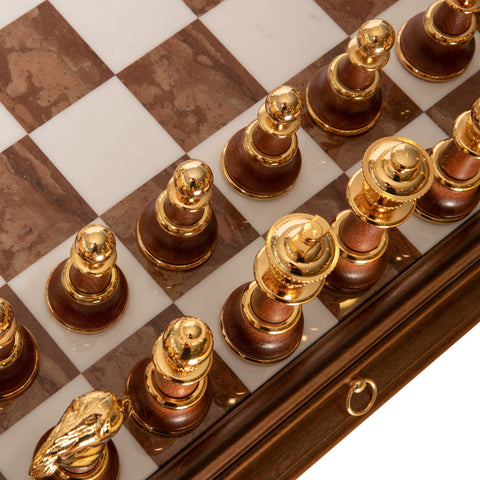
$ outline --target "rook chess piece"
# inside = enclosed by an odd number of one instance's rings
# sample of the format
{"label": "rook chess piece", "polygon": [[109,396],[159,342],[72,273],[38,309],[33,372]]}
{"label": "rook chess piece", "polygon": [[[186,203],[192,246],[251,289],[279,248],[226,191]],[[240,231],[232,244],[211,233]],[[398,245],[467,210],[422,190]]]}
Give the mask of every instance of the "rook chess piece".
{"label": "rook chess piece", "polygon": [[46,289],[46,298],[49,309],[58,321],[71,330],[84,333],[92,333],[104,330],[117,322],[125,310],[128,298],[128,287],[124,274],[116,264],[116,249],[115,238],[112,232],[102,225],[89,225],[79,232],[71,249],[70,257],[59,264],[52,272],[47,282]]}
{"label": "rook chess piece", "polygon": [[257,254],[254,265],[255,280],[240,286],[229,296],[222,310],[220,320],[223,336],[229,347],[239,356],[254,363],[265,364],[277,362],[292,354],[297,347],[303,334],[303,316],[301,304],[305,303],[318,295],[325,282],[325,278],[334,267],[338,258],[339,252],[335,236],[327,222],[322,217],[305,214],[290,214],[275,222],[267,234],[266,244]]}
{"label": "rook chess piece", "polygon": [[398,34],[397,45],[397,52],[400,60],[406,69],[414,75],[425,80],[437,82],[447,80],[461,74],[468,66],[473,56],[475,49],[475,41],[476,23],[475,12],[480,11],[480,0],[441,0],[434,3],[424,12],[417,14],[404,24]]}
{"label": "rook chess piece", "polygon": [[284,85],[272,91],[267,97],[265,102],[259,109],[257,119],[245,128],[239,131],[228,141],[223,150],[221,160],[222,170],[227,180],[234,189],[247,196],[262,199],[269,199],[282,195],[291,189],[299,174],[301,166],[301,157],[296,132],[300,126],[303,107],[303,97],[298,91],[291,87]]}
{"label": "rook chess piece", "polygon": [[26,390],[34,379],[38,371],[39,363],[39,353],[35,340],[29,330],[23,326],[18,326],[12,309],[8,302],[0,298],[0,399],[10,398],[19,394]]}
{"label": "rook chess piece", "polygon": [[380,278],[386,266],[386,251],[388,243],[387,229],[403,224],[414,212],[416,200],[430,188],[433,180],[433,167],[431,158],[421,146],[411,140],[400,137],[386,137],[376,141],[366,150],[363,160],[362,168],[351,177],[347,187],[347,198],[351,208],[338,214],[332,226],[336,233],[340,248],[340,258],[335,268],[326,281],[328,285],[344,291],[354,291],[368,288]]}
{"label": "rook chess piece", "polygon": [[154,344],[152,356],[141,360],[132,370],[127,381],[126,391],[132,401],[132,416],[138,423],[151,432],[175,435],[182,434],[196,427],[206,415],[211,403],[212,396],[210,383],[207,376],[212,363],[213,337],[207,325],[196,317],[180,317],[169,324],[167,328]]}
{"label": "rook chess piece", "polygon": [[473,210],[480,200],[480,98],[474,102],[471,110],[463,113],[456,119],[453,129],[453,138],[447,139],[440,142],[433,147],[431,154],[434,166],[435,177],[431,188],[424,196],[417,201],[416,214],[426,219],[438,223],[454,222],[463,218]]}
{"label": "rook chess piece", "polygon": [[337,56],[330,64],[323,67],[314,75],[307,87],[306,96],[306,102],[308,111],[313,120],[321,127],[327,131],[335,134],[347,136],[360,134],[371,128],[377,121],[380,115],[382,107],[382,98],[380,70],[388,62],[390,54],[389,50],[393,47],[395,36],[392,26],[384,20],[374,19],[366,22],[361,26],[356,37],[352,38],[348,44],[347,53]]}
{"label": "rook chess piece", "polygon": [[131,405],[129,399],[106,392],[100,391],[93,391],[76,398],[67,409],[56,426],[44,434],[36,447],[29,474],[37,480],[49,478],[56,480],[119,480],[119,460],[118,453],[111,439],[118,431],[124,421],[129,416]]}
{"label": "rook chess piece", "polygon": [[213,177],[210,167],[199,160],[189,160],[180,164],[176,169],[166,188],[157,198],[153,198],[146,206],[138,218],[137,227],[137,240],[140,248],[147,258],[158,266],[173,270],[184,270],[196,267],[205,262],[212,254],[216,244],[218,233],[218,227],[216,217],[209,203],[212,195]]}

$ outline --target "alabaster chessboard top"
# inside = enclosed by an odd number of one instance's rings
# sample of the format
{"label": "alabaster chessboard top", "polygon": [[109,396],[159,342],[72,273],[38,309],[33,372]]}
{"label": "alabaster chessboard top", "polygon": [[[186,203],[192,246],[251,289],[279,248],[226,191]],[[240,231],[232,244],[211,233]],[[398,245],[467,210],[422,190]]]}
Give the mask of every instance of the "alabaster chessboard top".
{"label": "alabaster chessboard top", "polygon": [[[467,71],[452,81],[434,84],[415,78],[401,65],[394,49],[382,71],[384,107],[376,125],[363,135],[347,138],[329,135],[313,124],[304,110],[301,127],[296,132],[303,165],[289,193],[267,202],[239,195],[224,178],[219,160],[226,141],[254,121],[269,92],[281,85],[289,85],[303,94],[314,72],[347,50],[348,43],[366,20],[378,18],[388,21],[396,31],[411,17],[428,7],[429,1],[346,2],[339,16],[338,5],[299,0],[293,16],[291,2],[233,0],[207,3],[205,7],[179,1],[139,3],[134,16],[123,2],[110,9],[103,3],[20,0],[8,12],[0,1],[0,51],[5,61],[0,70],[0,145],[2,168],[0,196],[4,214],[2,240],[0,244],[0,296],[10,302],[18,324],[26,327],[37,341],[40,354],[40,372],[25,393],[5,404],[0,419],[0,478],[25,479],[36,443],[46,430],[55,425],[73,398],[95,389],[123,394],[127,375],[140,359],[151,356],[155,341],[175,317],[196,316],[207,323],[215,340],[210,374],[214,388],[211,409],[198,429],[159,447],[129,424],[113,438],[122,462],[122,480],[145,480],[186,451],[197,439],[247,405],[265,383],[298,360],[328,332],[333,336],[340,324],[425,255],[460,224],[437,226],[413,217],[391,233],[386,273],[372,290],[355,298],[331,293],[326,289],[304,306],[305,330],[294,357],[267,368],[247,363],[233,355],[222,339],[218,318],[227,296],[240,284],[254,279],[253,263],[270,227],[281,217],[291,213],[320,214],[329,224],[348,204],[345,194],[349,177],[360,168],[364,152],[378,138],[395,135],[411,138],[427,149],[451,135],[456,116],[469,109],[478,96],[480,57],[475,55]],[[168,272],[151,264],[138,247],[135,231],[139,213],[166,188],[178,165],[188,159],[200,159],[211,168],[214,179],[210,204],[218,219],[218,241],[210,258],[194,270]],[[92,336],[70,331],[53,318],[45,303],[45,281],[56,266],[68,258],[77,233],[89,224],[104,224],[115,235],[117,263],[129,284],[129,300],[124,314],[113,327]],[[280,26],[293,17],[301,27],[287,42]],[[263,20],[261,29],[252,29],[252,10]]]}

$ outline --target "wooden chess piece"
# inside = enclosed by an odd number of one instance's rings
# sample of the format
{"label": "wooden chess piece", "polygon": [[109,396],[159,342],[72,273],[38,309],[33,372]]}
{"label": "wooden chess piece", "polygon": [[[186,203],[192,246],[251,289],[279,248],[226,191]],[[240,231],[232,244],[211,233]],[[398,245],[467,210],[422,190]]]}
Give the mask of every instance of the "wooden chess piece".
{"label": "wooden chess piece", "polygon": [[433,148],[431,154],[434,166],[435,177],[432,186],[426,194],[417,201],[416,214],[435,223],[443,223],[452,222],[462,219],[474,209],[480,200],[480,97],[474,103],[471,109],[458,116],[453,127],[453,138],[444,140],[436,144]]}
{"label": "wooden chess piece", "polygon": [[334,267],[339,255],[339,251],[335,236],[327,222],[322,217],[299,213],[285,216],[273,224],[267,235],[266,244],[257,254],[254,265],[255,280],[240,286],[232,292],[223,307],[220,320],[222,332],[226,342],[233,352],[244,359],[255,363],[266,364],[277,362],[287,357],[295,351],[303,334],[303,316],[301,304],[305,303],[315,297],[321,290],[325,282],[325,278]]}
{"label": "wooden chess piece", "polygon": [[347,52],[336,57],[330,64],[323,67],[314,75],[307,87],[306,94],[306,103],[308,111],[315,123],[330,133],[346,136],[361,134],[374,126],[380,115],[382,107],[382,98],[380,70],[388,62],[395,38],[395,33],[392,26],[384,20],[374,19],[366,22],[361,26],[356,36],[349,41]]}
{"label": "wooden chess piece", "polygon": [[422,79],[435,82],[448,80],[459,75],[466,70],[474,54],[476,25],[475,12],[480,11],[480,0],[441,0],[432,4],[427,10],[416,15],[404,24],[398,34],[397,45],[397,51],[400,61],[409,72]]}
{"label": "wooden chess piece", "polygon": [[163,434],[178,435],[190,431],[200,423],[207,413],[211,404],[212,396],[211,386],[208,380],[208,373],[212,364],[213,336],[208,326],[197,317],[180,317],[169,324],[163,333],[154,344],[152,356],[142,359],[132,370],[127,381],[126,391],[132,402],[132,416],[138,423],[151,432]]}
{"label": "wooden chess piece", "polygon": [[116,448],[111,439],[118,431],[130,413],[131,407],[130,400],[122,396],[116,396],[108,392],[98,391],[92,391],[76,398],[67,409],[56,426],[43,435],[36,447],[29,474],[37,480],[41,480],[49,478],[56,480],[119,480],[119,457]]}
{"label": "wooden chess piece", "polygon": [[173,270],[184,270],[196,267],[205,262],[212,254],[217,241],[218,231],[217,219],[209,203],[212,195],[213,179],[213,174],[209,166],[198,160],[189,160],[180,164],[176,169],[165,190],[157,197],[152,199],[146,206],[138,218],[136,232],[138,245],[147,258],[156,265],[162,267]]}
{"label": "wooden chess piece", "polygon": [[347,187],[347,199],[351,209],[340,212],[332,225],[337,235],[340,249],[340,257],[335,268],[327,279],[327,285],[343,291],[356,291],[368,288],[376,282],[385,270],[388,239],[387,229],[398,226],[406,221],[414,212],[416,200],[430,188],[433,180],[433,166],[431,158],[423,148],[412,140],[400,137],[386,137],[373,142],[364,154],[362,168],[351,177]]}
{"label": "wooden chess piece", "polygon": [[70,330],[83,333],[94,333],[107,329],[118,321],[126,308],[128,297],[128,287],[126,279],[122,271],[116,264],[116,244],[114,235],[109,229],[102,225],[88,225],[78,233],[71,249],[70,257],[59,264],[50,274],[46,287],[46,300],[50,310],[57,320]]}
{"label": "wooden chess piece", "polygon": [[5,399],[18,395],[27,389],[34,379],[38,371],[39,365],[39,352],[34,338],[27,328],[23,326],[18,326],[13,310],[7,301],[0,298],[0,399]]}
{"label": "wooden chess piece", "polygon": [[221,163],[223,172],[230,185],[241,193],[252,198],[265,199],[275,198],[284,194],[291,189],[299,174],[301,167],[301,157],[296,132],[300,126],[303,107],[303,97],[298,91],[291,87],[284,85],[270,92],[265,102],[259,109],[257,119],[238,132],[226,143],[221,156]]}

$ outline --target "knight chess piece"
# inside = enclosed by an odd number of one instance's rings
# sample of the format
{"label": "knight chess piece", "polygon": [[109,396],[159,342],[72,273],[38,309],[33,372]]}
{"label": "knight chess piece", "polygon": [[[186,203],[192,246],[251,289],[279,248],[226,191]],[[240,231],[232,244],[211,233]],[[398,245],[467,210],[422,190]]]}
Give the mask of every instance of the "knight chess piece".
{"label": "knight chess piece", "polygon": [[416,76],[425,80],[436,82],[448,80],[459,75],[466,70],[474,55],[475,47],[476,18],[474,13],[480,11],[480,0],[441,0],[434,3],[424,12],[419,13],[406,22],[398,33],[397,46],[397,51],[400,61],[409,72]]}
{"label": "knight chess piece", "polygon": [[246,127],[237,132],[226,144],[222,152],[221,163],[223,172],[230,185],[241,193],[252,198],[269,199],[281,196],[291,189],[299,174],[301,167],[301,157],[296,132],[300,126],[304,100],[300,92],[289,86],[283,85],[269,93],[264,104],[260,108],[256,119]]}
{"label": "knight chess piece", "polygon": [[453,127],[453,137],[437,143],[433,148],[431,154],[434,166],[435,177],[432,186],[426,194],[417,201],[416,214],[435,223],[445,223],[452,222],[462,219],[474,209],[480,200],[480,97],[474,103],[471,109],[458,116]]}
{"label": "knight chess piece", "polygon": [[322,217],[296,213],[283,217],[273,224],[267,235],[266,244],[257,254],[254,264],[255,280],[250,283],[243,284],[232,292],[223,307],[220,320],[222,332],[226,342],[233,352],[244,359],[259,364],[267,364],[280,361],[292,354],[299,344],[303,333],[303,316],[301,304],[305,303],[319,294],[325,282],[325,278],[334,267],[338,259],[339,251],[335,235],[328,224]]}
{"label": "knight chess piece", "polygon": [[140,361],[132,370],[127,381],[126,391],[132,402],[132,417],[148,431],[161,434],[180,435],[193,429],[201,422],[210,408],[212,397],[212,391],[208,376],[213,357],[213,336],[208,326],[197,317],[180,317],[169,324],[167,328],[154,344],[152,355]]}
{"label": "knight chess piece", "polygon": [[128,287],[126,279],[122,271],[116,264],[116,244],[114,235],[110,230],[102,225],[88,225],[78,233],[70,252],[70,257],[59,264],[50,274],[46,287],[46,298],[49,309],[58,321],[71,330],[83,333],[95,333],[106,329],[115,324],[124,312],[128,298]]}
{"label": "knight chess piece", "polygon": [[380,69],[388,62],[395,39],[395,33],[392,26],[384,20],[374,19],[366,22],[361,26],[356,36],[350,40],[346,53],[337,56],[330,64],[323,67],[314,75],[307,87],[306,94],[306,103],[308,112],[317,125],[330,133],[346,136],[361,134],[373,127],[378,120],[382,107],[382,97]]}
{"label": "knight chess piece", "polygon": [[37,445],[29,473],[36,480],[51,478],[55,480],[119,480],[119,457],[115,446],[111,439],[118,431],[130,412],[131,404],[128,398],[101,391],[91,391],[75,399],[67,409],[56,426],[44,434]]}
{"label": "knight chess piece", "polygon": [[425,150],[414,141],[400,137],[386,137],[376,141],[367,149],[363,158],[362,168],[351,177],[347,187],[347,197],[351,210],[344,210],[338,214],[332,226],[337,235],[340,249],[339,261],[327,280],[329,286],[345,291],[359,291],[370,287],[380,278],[385,269],[388,240],[388,229],[402,224],[413,214],[417,199],[428,191],[433,181],[433,166],[431,158]]}
{"label": "knight chess piece", "polygon": [[210,205],[213,185],[213,174],[209,166],[198,160],[189,160],[180,164],[176,169],[165,190],[157,197],[152,199],[146,206],[138,218],[137,227],[137,241],[141,250],[149,260],[158,266],[173,270],[184,270],[196,267],[205,262],[212,254],[216,244],[218,235],[217,219]]}
{"label": "knight chess piece", "polygon": [[39,365],[39,352],[34,338],[30,332],[26,327],[18,325],[13,311],[9,303],[5,300],[0,298],[0,399],[10,398],[20,394],[28,388],[34,379],[38,371]]}

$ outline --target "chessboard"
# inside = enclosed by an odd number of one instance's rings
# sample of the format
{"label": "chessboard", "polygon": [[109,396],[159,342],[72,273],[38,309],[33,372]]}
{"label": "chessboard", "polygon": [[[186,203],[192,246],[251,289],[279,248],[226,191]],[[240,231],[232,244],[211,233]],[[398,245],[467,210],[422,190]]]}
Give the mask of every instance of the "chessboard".
{"label": "chessboard", "polygon": [[[215,393],[209,413],[197,429],[178,438],[149,434],[130,419],[113,440],[120,454],[121,479],[294,478],[366,418],[349,416],[344,404],[351,380],[361,375],[376,379],[378,399],[367,417],[479,320],[480,218],[478,212],[455,224],[437,225],[414,216],[391,232],[386,272],[373,288],[360,294],[339,293],[327,288],[304,306],[305,330],[301,344],[293,356],[276,365],[260,366],[242,361],[227,348],[220,331],[219,314],[228,295],[241,284],[253,279],[253,262],[270,226],[280,217],[295,211],[321,215],[330,223],[347,205],[345,191],[349,176],[359,168],[364,151],[376,139],[393,134],[409,138],[428,148],[451,135],[454,119],[480,96],[480,53],[461,76],[445,83],[429,83],[413,77],[402,67],[394,50],[382,74],[384,105],[378,124],[364,135],[346,138],[325,133],[304,113],[298,136],[303,162],[299,178],[287,195],[271,200],[256,200],[239,195],[223,177],[220,162],[222,148],[232,135],[252,121],[269,91],[285,83],[303,91],[315,72],[345,50],[350,37],[366,19],[385,18],[397,31],[405,21],[431,4],[430,0],[344,0],[339,8],[336,0],[123,0],[46,0],[1,0],[0,5],[0,197],[1,219],[0,254],[0,295],[12,305],[18,321],[34,334],[40,350],[40,370],[32,385],[21,396],[0,403],[0,480],[26,479],[35,444],[44,432],[55,424],[74,397],[96,388],[123,394],[128,374],[137,361],[151,354],[153,343],[169,322],[181,315],[194,315],[205,321],[214,333],[215,348],[211,379]],[[211,167],[215,180],[212,204],[219,223],[219,240],[211,258],[195,270],[174,272],[153,267],[138,249],[135,236],[136,219],[147,202],[162,191],[178,163],[189,158],[201,159]],[[52,317],[45,301],[45,282],[56,265],[67,258],[76,233],[88,223],[104,223],[116,234],[119,266],[125,273],[130,289],[129,304],[120,322],[106,331],[90,335],[68,331]]]}

